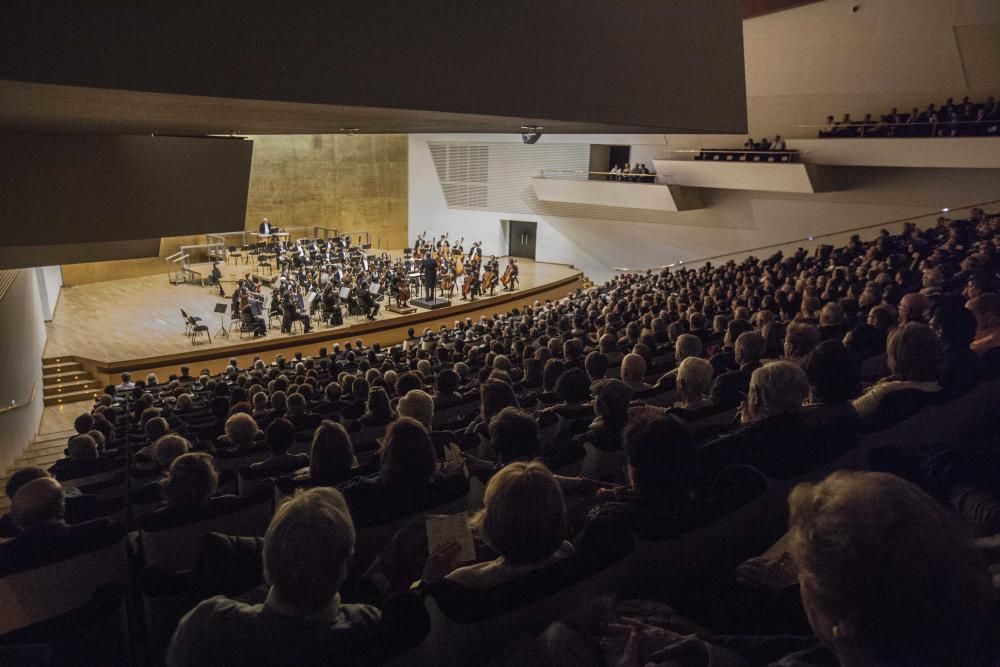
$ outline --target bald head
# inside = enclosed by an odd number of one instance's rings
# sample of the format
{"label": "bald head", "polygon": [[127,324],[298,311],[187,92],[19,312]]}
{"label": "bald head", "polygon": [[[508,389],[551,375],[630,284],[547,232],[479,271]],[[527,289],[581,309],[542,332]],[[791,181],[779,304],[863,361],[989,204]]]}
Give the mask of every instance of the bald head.
{"label": "bald head", "polygon": [[23,529],[29,528],[61,519],[64,515],[65,495],[63,488],[59,482],[49,477],[43,477],[31,481],[21,487],[16,493],[12,501],[11,514],[15,523]]}
{"label": "bald head", "polygon": [[915,292],[904,295],[901,300],[899,306],[899,317],[901,323],[913,322],[928,323],[931,306],[930,300],[925,295]]}

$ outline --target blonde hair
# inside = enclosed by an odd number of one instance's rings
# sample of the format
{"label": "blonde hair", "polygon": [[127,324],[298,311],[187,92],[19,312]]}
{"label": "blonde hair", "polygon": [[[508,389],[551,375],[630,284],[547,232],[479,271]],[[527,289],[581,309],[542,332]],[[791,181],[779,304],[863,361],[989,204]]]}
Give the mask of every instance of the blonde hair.
{"label": "blonde hair", "polygon": [[510,463],[490,479],[485,492],[483,509],[472,518],[472,525],[479,530],[482,538],[511,564],[531,564],[546,560],[560,547],[567,532],[566,508],[562,492],[553,475],[544,464],[534,461]]}
{"label": "blonde hair", "polygon": [[[938,656],[927,664],[955,664],[956,651],[969,650],[971,638],[990,600],[990,580],[985,568],[968,544],[963,526],[937,502],[912,483],[886,473],[838,471],[819,483],[797,485],[790,495],[790,550],[803,586],[827,617],[854,622],[854,639],[864,644],[871,653],[885,657],[908,655]],[[813,628],[820,634],[830,635],[830,630]]]}
{"label": "blonde hair", "polygon": [[693,393],[704,395],[708,393],[711,389],[713,378],[713,369],[711,363],[699,357],[687,357],[679,364],[677,375],[677,384],[679,385],[683,382],[686,388]]}
{"label": "blonde hair", "polygon": [[300,492],[280,506],[275,513],[264,537],[263,559],[265,580],[273,587],[279,600],[301,611],[314,612],[325,608],[336,594],[347,573],[347,566],[354,549],[355,530],[346,502],[338,490],[328,487],[319,487]]}

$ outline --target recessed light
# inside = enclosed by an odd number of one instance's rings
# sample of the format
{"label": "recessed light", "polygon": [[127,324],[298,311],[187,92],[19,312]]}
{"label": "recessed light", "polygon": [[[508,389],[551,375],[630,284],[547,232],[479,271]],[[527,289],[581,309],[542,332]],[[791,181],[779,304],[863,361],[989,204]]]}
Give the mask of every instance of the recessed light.
{"label": "recessed light", "polygon": [[950,209],[947,207],[943,208],[940,211],[944,213],[949,212]]}

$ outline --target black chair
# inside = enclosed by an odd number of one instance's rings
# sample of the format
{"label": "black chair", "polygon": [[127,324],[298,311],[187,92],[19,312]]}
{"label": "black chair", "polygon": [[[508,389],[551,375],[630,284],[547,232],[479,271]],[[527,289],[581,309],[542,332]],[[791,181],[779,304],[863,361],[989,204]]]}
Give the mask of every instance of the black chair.
{"label": "black chair", "polygon": [[191,329],[193,324],[198,323],[202,321],[200,317],[189,316],[183,308],[181,308],[180,311],[185,322],[185,335],[192,335]]}
{"label": "black chair", "polygon": [[208,339],[208,343],[211,344],[211,337],[208,325],[201,324],[193,317],[189,319],[189,326],[192,345],[196,344],[197,335],[204,334]]}

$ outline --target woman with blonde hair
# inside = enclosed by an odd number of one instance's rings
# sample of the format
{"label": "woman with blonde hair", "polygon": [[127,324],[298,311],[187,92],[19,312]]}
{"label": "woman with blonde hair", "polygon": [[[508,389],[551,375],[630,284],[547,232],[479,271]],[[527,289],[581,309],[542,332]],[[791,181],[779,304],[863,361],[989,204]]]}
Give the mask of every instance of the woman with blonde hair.
{"label": "woman with blonde hair", "polygon": [[558,482],[546,466],[538,461],[510,463],[491,478],[485,492],[484,508],[472,518],[471,524],[486,544],[501,555],[496,559],[454,568],[459,549],[457,544],[446,545],[428,558],[421,581],[429,582],[443,577],[466,587],[481,589],[493,587],[540,569],[575,554],[573,545],[565,539],[568,531],[564,498]]}
{"label": "woman with blonde hair", "polygon": [[992,631],[990,614],[991,588],[988,572],[968,543],[964,528],[941,505],[910,482],[885,473],[838,471],[819,483],[798,485],[790,495],[790,552],[799,572],[800,591],[805,612],[816,636],[826,644],[844,667],[894,665],[962,665],[997,664],[985,656],[981,641]]}

